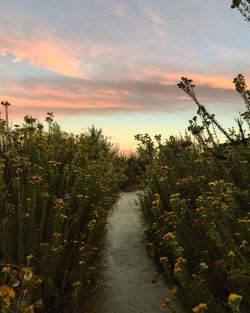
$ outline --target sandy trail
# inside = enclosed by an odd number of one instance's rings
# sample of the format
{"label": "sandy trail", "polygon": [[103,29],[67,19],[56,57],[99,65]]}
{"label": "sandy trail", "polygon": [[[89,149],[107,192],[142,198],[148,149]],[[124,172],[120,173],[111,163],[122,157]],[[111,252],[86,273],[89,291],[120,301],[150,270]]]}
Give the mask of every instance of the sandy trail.
{"label": "sandy trail", "polygon": [[[158,279],[156,283],[152,283],[156,270],[155,266],[146,254],[144,243],[144,230],[139,209],[135,202],[137,198],[136,193],[132,192],[128,193],[122,193],[115,208],[109,218],[109,223],[107,227],[107,233],[104,242],[103,252],[98,265],[98,270],[101,274],[99,286],[93,297],[92,303],[86,312],[97,313],[156,313],[171,312],[173,311],[161,308],[161,304],[164,298],[169,296],[169,291],[162,281]],[[178,308],[176,312],[181,312]]]}

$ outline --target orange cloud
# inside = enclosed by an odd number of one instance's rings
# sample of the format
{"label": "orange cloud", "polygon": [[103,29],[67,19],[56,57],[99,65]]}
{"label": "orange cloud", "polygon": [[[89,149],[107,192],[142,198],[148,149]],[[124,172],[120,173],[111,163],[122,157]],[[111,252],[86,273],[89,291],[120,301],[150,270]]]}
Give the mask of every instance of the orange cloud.
{"label": "orange cloud", "polygon": [[[210,86],[214,88],[230,89],[234,89],[233,83],[233,79],[225,76],[218,76],[202,75],[193,73],[189,73],[185,75],[194,81],[194,82],[197,86],[202,85],[206,85]],[[183,73],[167,73],[161,82],[164,83],[172,83],[180,81],[180,78],[184,76]]]}
{"label": "orange cloud", "polygon": [[93,42],[87,38],[77,42],[76,41],[72,47],[71,43],[64,40],[57,39],[52,36],[47,36],[46,38],[30,39],[25,40],[8,36],[4,33],[0,31],[0,55],[4,55],[10,52],[14,57],[13,62],[15,63],[25,60],[31,65],[40,67],[46,70],[53,71],[60,74],[71,77],[85,78],[92,74],[93,68],[97,64],[96,60],[105,55],[109,55],[114,51],[114,47],[110,44],[103,42]]}
{"label": "orange cloud", "polygon": [[[153,81],[124,80],[116,81],[112,80],[108,81],[93,81],[76,78],[57,77],[53,78],[28,79],[4,82],[0,89],[2,100],[8,100],[12,105],[10,109],[10,117],[14,114],[22,117],[27,114],[38,114],[44,116],[47,111],[53,111],[56,116],[60,115],[73,116],[71,115],[100,114],[112,114],[122,112],[174,112],[192,109],[191,100],[176,85],[176,79],[174,84],[165,84]],[[207,103],[227,103],[228,110],[235,109],[235,103],[239,103],[237,94],[233,90],[227,89],[213,88],[206,85],[199,87],[198,97]]]}
{"label": "orange cloud", "polygon": [[[154,79],[163,84],[177,84],[183,76],[192,79],[197,86],[202,86],[206,85],[210,86],[214,88],[229,89],[234,89],[233,78],[225,75],[215,75],[199,74],[190,72],[186,73],[182,72],[173,72],[165,70],[161,70],[157,68],[150,67],[146,67],[140,71],[136,74],[135,74],[134,78],[139,80],[142,79],[150,79],[148,80]],[[249,78],[250,80],[250,75]]]}
{"label": "orange cloud", "polygon": [[68,115],[89,114],[89,113],[100,114],[115,113],[119,111],[138,111],[141,109],[141,105],[132,101],[127,101],[121,97],[119,97],[119,91],[110,88],[100,87],[100,92],[96,92],[93,90],[85,93],[83,92],[76,92],[73,90],[65,90],[62,85],[61,88],[54,86],[48,86],[38,82],[34,84],[29,85],[29,83],[21,85],[18,83],[11,82],[5,86],[5,91],[1,93],[1,99],[7,99],[11,104],[9,109],[10,113],[10,118],[13,120],[22,119],[24,115],[33,115],[37,118],[43,118],[48,111],[53,111],[56,116]]}
{"label": "orange cloud", "polygon": [[84,76],[80,68],[80,63],[79,61],[62,41],[58,42],[52,38],[45,39],[29,40],[22,40],[14,38],[8,37],[2,32],[0,32],[0,39],[1,45],[0,50],[0,54],[5,55],[3,54],[9,53],[13,54],[15,58],[13,62],[19,62],[23,60],[27,61],[32,65],[39,66],[45,69],[69,76],[83,77]]}

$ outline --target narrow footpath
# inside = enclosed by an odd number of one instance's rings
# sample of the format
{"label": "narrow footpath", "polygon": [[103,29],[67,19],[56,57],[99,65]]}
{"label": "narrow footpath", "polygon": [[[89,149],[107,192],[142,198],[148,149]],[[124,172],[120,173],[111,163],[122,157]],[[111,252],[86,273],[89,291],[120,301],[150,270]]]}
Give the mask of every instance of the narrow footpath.
{"label": "narrow footpath", "polygon": [[[139,208],[136,204],[137,197],[134,191],[129,193],[122,193],[109,219],[109,223],[107,226],[107,233],[104,242],[103,252],[100,257],[100,261],[97,266],[101,276],[98,286],[90,306],[85,312],[92,313],[155,313],[172,312],[171,310],[163,309],[161,306],[163,299],[170,296],[170,292],[161,280],[157,279],[155,283],[152,282],[154,279],[156,268],[152,261],[148,258],[144,244],[144,229]],[[177,307],[175,312],[182,312]]]}

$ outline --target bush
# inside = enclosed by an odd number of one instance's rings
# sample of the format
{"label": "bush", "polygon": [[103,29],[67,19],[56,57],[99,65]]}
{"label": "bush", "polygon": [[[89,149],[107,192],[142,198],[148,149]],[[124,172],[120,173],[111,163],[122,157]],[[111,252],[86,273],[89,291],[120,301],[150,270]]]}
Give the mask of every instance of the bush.
{"label": "bush", "polygon": [[[196,98],[191,80],[184,79],[181,86],[193,99],[198,106],[198,114],[203,122],[199,126],[197,117],[190,121],[189,130],[193,137],[187,135],[183,138],[172,137],[164,142],[158,140],[158,146],[154,148],[154,153],[150,152],[150,157],[154,155],[147,169],[146,187],[140,196],[141,206],[148,223],[149,242],[147,244],[148,251],[158,264],[166,280],[173,288],[187,309],[194,312],[209,312],[224,313],[228,312],[230,306],[234,312],[248,313],[250,309],[250,269],[249,265],[250,249],[249,244],[250,162],[250,150],[249,139],[246,135],[241,122],[238,134],[228,132],[222,128],[213,115],[209,114]],[[224,134],[228,140],[225,144],[220,144],[217,140],[216,129]],[[247,107],[246,118],[249,123],[249,107]],[[139,152],[146,146],[141,143]],[[143,154],[148,153],[145,148]]]}
{"label": "bush", "polygon": [[25,126],[10,130],[5,121],[1,121],[0,128],[0,216],[0,241],[1,275],[0,300],[1,312],[76,312],[80,302],[84,301],[87,291],[95,276],[95,270],[93,262],[98,251],[98,239],[106,222],[107,212],[116,200],[119,189],[122,170],[116,166],[116,152],[99,130],[92,128],[84,134],[76,136],[61,131],[59,127],[53,120],[51,112],[47,118],[49,131],[45,132],[42,125],[31,117],[25,116]]}

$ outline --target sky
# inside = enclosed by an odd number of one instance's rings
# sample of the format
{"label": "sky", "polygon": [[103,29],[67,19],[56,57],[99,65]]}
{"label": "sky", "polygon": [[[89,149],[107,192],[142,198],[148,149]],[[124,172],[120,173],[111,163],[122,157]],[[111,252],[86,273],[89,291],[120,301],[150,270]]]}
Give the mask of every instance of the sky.
{"label": "sky", "polygon": [[238,11],[230,8],[231,0],[174,0],[4,0],[0,0],[0,101],[10,101],[9,117],[13,124],[22,119],[24,115],[31,115],[43,121],[47,112],[53,112],[56,120],[64,131],[78,133],[84,131],[93,124],[97,128],[102,128],[104,135],[108,136],[113,143],[124,150],[134,150],[137,144],[134,139],[134,135],[147,133],[151,135],[161,134],[166,137],[183,133],[188,126],[188,121],[196,114],[196,107],[177,85],[182,76],[193,79],[199,100],[227,127],[231,127],[239,111],[244,111],[244,105],[239,96],[234,90],[233,78],[242,72],[250,84],[250,39],[250,24],[245,21]]}

